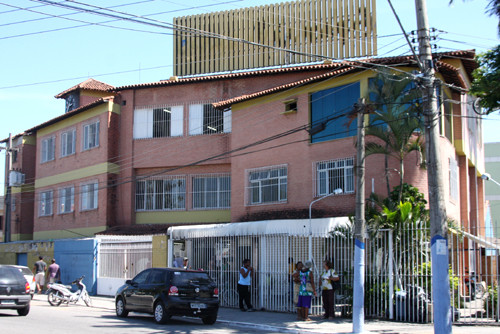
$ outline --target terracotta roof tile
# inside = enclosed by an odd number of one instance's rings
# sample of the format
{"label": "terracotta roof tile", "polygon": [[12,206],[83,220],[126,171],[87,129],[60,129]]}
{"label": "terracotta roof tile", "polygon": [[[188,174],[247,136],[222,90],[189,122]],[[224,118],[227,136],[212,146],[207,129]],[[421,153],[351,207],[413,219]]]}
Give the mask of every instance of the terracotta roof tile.
{"label": "terracotta roof tile", "polygon": [[[352,71],[361,70],[382,65],[399,66],[416,66],[416,62],[413,56],[398,56],[400,57],[371,58],[358,61],[344,61],[340,63],[336,63],[337,67],[343,67],[330,72],[304,79],[294,82],[278,86],[268,89],[236,97],[212,104],[216,109],[225,109],[233,104],[249,100],[258,97],[286,90],[295,87],[323,80],[335,76],[348,73]],[[451,65],[437,60],[436,66],[445,79],[460,88],[466,88],[466,84],[458,69]],[[451,58],[460,58],[464,64],[468,74],[470,76],[475,64],[474,58],[475,52],[471,50],[466,50],[432,55],[436,58],[441,59],[451,56]]]}
{"label": "terracotta roof tile", "polygon": [[347,72],[358,70],[356,67],[350,66],[346,64],[344,68],[333,71],[294,82],[286,84],[250,94],[244,95],[223,101],[215,103],[213,103],[213,106],[218,109],[223,109],[228,107],[232,104],[252,99],[258,97],[274,93],[295,87],[306,84],[312,83],[318,81],[324,80],[334,76],[349,73]]}
{"label": "terracotta roof tile", "polygon": [[76,85],[56,95],[55,98],[62,98],[66,95],[72,92],[80,89],[91,90],[102,91],[106,92],[112,90],[114,90],[114,87],[112,86],[92,78],[89,78],[83,82]]}
{"label": "terracotta roof tile", "polygon": [[90,103],[75,109],[45,122],[25,131],[25,133],[29,134],[29,133],[45,127],[53,124],[82,112],[102,104],[107,103],[109,99],[114,99],[114,96],[110,96],[108,97],[104,97],[94,101]]}
{"label": "terracotta roof tile", "polygon": [[[192,83],[228,79],[251,77],[276,74],[281,73],[297,72],[306,71],[335,69],[344,66],[351,61],[341,61],[328,64],[323,63],[319,64],[299,65],[267,69],[262,69],[229,73],[214,74],[186,77],[178,77],[167,80],[163,80],[155,82],[134,85],[120,86],[110,90],[117,91],[131,89],[141,89],[166,86]],[[474,62],[475,50],[463,50],[461,51],[456,51],[432,54],[437,59],[445,57],[454,58],[452,57],[460,58],[464,64],[469,73],[475,68]],[[375,63],[380,65],[385,64],[394,66],[406,64],[416,64],[413,55],[408,56],[369,58],[355,61],[358,62]]]}

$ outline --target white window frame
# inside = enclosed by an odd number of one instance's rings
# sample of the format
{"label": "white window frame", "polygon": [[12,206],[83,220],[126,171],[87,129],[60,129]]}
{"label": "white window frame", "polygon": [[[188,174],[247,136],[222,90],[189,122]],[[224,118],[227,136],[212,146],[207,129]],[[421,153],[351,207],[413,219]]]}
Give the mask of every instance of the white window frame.
{"label": "white window frame", "polygon": [[[273,204],[286,203],[288,199],[287,197],[288,185],[288,166],[285,164],[281,165],[272,166],[250,169],[246,170],[246,193],[247,198],[245,202],[247,206]],[[266,197],[274,197],[276,200],[270,199],[266,199]],[[268,189],[271,189],[271,193],[265,194]],[[267,184],[272,181],[277,182],[274,184]],[[272,190],[277,190],[275,195]]]}
{"label": "white window frame", "polygon": [[47,216],[51,216],[53,213],[53,204],[54,200],[53,195],[53,190],[48,190],[39,193],[39,217]]}
{"label": "white window frame", "polygon": [[192,203],[192,208],[195,210],[206,210],[229,209],[230,207],[231,193],[231,178],[230,174],[200,174],[200,175],[191,175]]}
{"label": "white window frame", "polygon": [[[354,161],[354,157],[345,158],[313,162],[313,175],[315,175],[315,183],[314,197],[318,197],[332,194],[334,190],[340,188],[344,194],[351,194],[355,192]],[[330,181],[331,177],[330,173],[336,171],[340,174],[333,177],[341,178],[333,183]]]}
{"label": "white window frame", "polygon": [[458,175],[459,171],[457,160],[453,157],[449,157],[449,192],[450,200],[456,202],[458,202],[459,198],[459,179]]}
{"label": "white window frame", "polygon": [[[184,111],[184,107],[181,105],[169,106],[171,105],[160,105],[152,107],[143,107],[134,110],[133,139],[159,138],[178,137],[183,135]],[[160,137],[154,137],[153,131],[154,115],[154,109],[162,109],[171,114],[170,123],[170,136]]]}
{"label": "white window frame", "polygon": [[[75,154],[76,152],[76,129],[72,129],[61,133],[60,146],[60,157],[64,157]],[[70,145],[68,145],[68,140],[69,140],[71,139]],[[67,137],[72,136],[69,138]]]}
{"label": "white window frame", "polygon": [[83,130],[82,151],[84,151],[89,150],[93,148],[99,147],[100,127],[100,122],[98,119],[97,121],[87,124],[83,126]]}
{"label": "white window frame", "polygon": [[91,181],[93,182],[82,183],[80,186],[80,211],[87,211],[94,210],[98,209],[98,196],[99,186],[98,181]]}
{"label": "white window frame", "polygon": [[218,133],[230,133],[232,129],[232,115],[231,110],[225,111],[223,112],[222,123],[223,130],[220,132],[216,131],[210,132],[205,131],[205,127],[209,127],[209,124],[204,124],[204,111],[205,105],[209,105],[212,103],[200,103],[189,105],[189,135],[196,135]]}
{"label": "white window frame", "polygon": [[[136,212],[145,211],[178,211],[186,209],[186,197],[187,193],[186,188],[186,176],[168,176],[166,177],[158,177],[143,179],[136,181],[135,194],[136,203],[135,208]],[[144,188],[144,192],[140,191]],[[167,206],[164,204],[170,204]]]}
{"label": "white window frame", "polygon": [[55,141],[56,137],[55,136],[51,136],[51,137],[44,138],[41,143],[41,163],[45,163],[46,162],[55,160]]}
{"label": "white window frame", "polygon": [[71,186],[63,187],[58,189],[58,213],[61,214],[65,214],[69,213],[74,212],[74,187],[72,184]]}

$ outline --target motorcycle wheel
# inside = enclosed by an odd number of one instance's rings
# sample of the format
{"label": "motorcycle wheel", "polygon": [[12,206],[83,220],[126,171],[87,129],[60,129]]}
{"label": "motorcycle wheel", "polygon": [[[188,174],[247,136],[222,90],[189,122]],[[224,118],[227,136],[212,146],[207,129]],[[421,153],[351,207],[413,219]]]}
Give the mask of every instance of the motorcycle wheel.
{"label": "motorcycle wheel", "polygon": [[87,292],[85,292],[83,296],[81,297],[83,297],[83,301],[84,301],[87,307],[92,307],[92,302]]}
{"label": "motorcycle wheel", "polygon": [[59,291],[51,290],[48,293],[48,301],[51,306],[59,306],[62,302],[64,297],[63,296]]}

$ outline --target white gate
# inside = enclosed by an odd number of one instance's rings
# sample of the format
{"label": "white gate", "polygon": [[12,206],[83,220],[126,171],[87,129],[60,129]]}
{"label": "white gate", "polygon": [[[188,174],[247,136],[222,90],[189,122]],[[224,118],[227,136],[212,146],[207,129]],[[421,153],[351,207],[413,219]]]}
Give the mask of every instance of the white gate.
{"label": "white gate", "polygon": [[152,266],[152,236],[123,237],[119,236],[111,236],[99,238],[98,251],[97,293],[100,295],[114,295],[117,289],[128,279],[132,278],[141,271]]}

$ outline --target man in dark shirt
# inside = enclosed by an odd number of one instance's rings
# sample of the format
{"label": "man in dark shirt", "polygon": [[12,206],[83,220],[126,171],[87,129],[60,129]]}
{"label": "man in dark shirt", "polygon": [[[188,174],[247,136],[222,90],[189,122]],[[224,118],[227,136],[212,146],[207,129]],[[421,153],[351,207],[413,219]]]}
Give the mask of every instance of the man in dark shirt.
{"label": "man in dark shirt", "polygon": [[40,293],[41,295],[43,287],[45,283],[45,273],[47,268],[47,264],[43,261],[43,256],[39,256],[39,261],[36,262],[33,269],[35,274],[35,280],[39,295]]}

